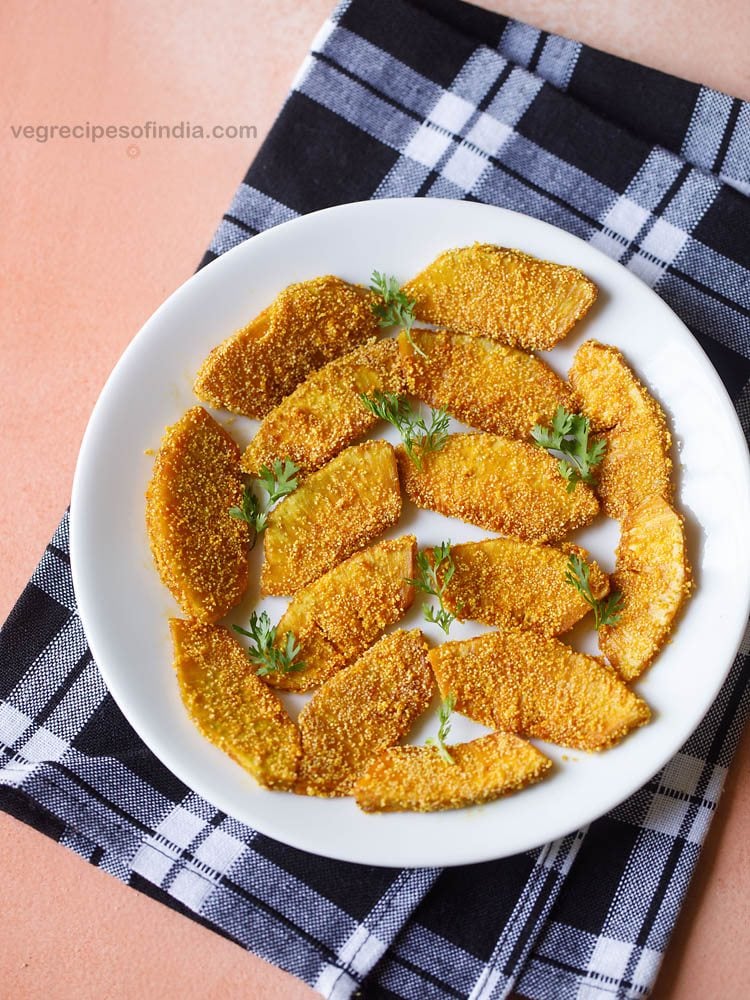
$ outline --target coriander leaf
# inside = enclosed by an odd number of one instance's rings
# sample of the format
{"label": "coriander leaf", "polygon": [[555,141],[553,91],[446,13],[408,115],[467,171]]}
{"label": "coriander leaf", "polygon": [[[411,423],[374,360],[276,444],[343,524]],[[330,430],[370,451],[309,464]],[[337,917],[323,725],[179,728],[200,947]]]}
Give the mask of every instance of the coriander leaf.
{"label": "coriander leaf", "polygon": [[619,622],[622,610],[623,598],[622,594],[618,592],[611,593],[607,598],[598,600],[593,595],[590,584],[590,569],[580,556],[571,553],[566,567],[565,580],[579,592],[594,611],[595,627],[597,631],[603,626],[615,625]]}
{"label": "coriander leaf", "polygon": [[559,406],[554,414],[551,427],[544,427],[538,424],[533,427],[531,437],[538,446],[550,452],[558,459],[558,470],[566,482],[568,492],[572,492],[578,481],[595,486],[596,480],[592,471],[602,460],[606,451],[606,442],[602,439],[589,444],[590,424],[588,417],[582,414],[569,413],[564,407]]}
{"label": "coriander leaf", "polygon": [[283,461],[276,459],[271,470],[265,465],[260,468],[260,481],[268,496],[268,505],[272,504],[293,491],[298,487],[298,481],[296,475],[301,468],[288,458]]}
{"label": "coriander leaf", "polygon": [[414,311],[415,301],[411,299],[402,291],[396,278],[374,270],[371,277],[370,290],[382,300],[373,305],[373,312],[379,320],[380,327],[390,327],[397,326],[402,328],[409,342],[415,351],[422,356],[426,356],[424,351],[416,345],[411,336],[411,331],[416,317]]}
{"label": "coriander leaf", "polygon": [[[452,623],[457,617],[447,608],[444,602],[445,591],[455,571],[455,565],[450,552],[450,541],[446,541],[433,548],[431,560],[425,552],[419,552],[416,559],[419,575],[414,578],[405,578],[405,581],[424,593],[438,598],[439,608],[435,609],[430,603],[423,604],[423,613],[426,620],[436,624],[448,635]],[[456,608],[458,614],[461,610],[460,601]]]}
{"label": "coriander leaf", "polygon": [[414,415],[406,399],[395,394],[377,391],[372,395],[361,393],[359,397],[363,405],[376,416],[392,424],[400,433],[408,456],[418,468],[422,468],[421,453],[441,450],[447,442],[450,417],[444,410],[432,410],[429,427],[421,415]]}
{"label": "coriander leaf", "polygon": [[273,626],[267,613],[263,612],[259,615],[253,611],[247,630],[237,625],[231,626],[235,631],[249,638],[251,642],[247,649],[248,658],[259,668],[255,671],[260,677],[272,673],[289,673],[305,669],[306,663],[297,659],[301,651],[293,632],[289,631],[285,635],[283,649],[277,645],[277,627]]}
{"label": "coriander leaf", "polygon": [[251,487],[244,485],[240,507],[232,507],[227,511],[231,517],[248,523],[252,532],[252,540],[250,546],[251,550],[256,543],[257,535],[265,529],[267,520],[267,513],[261,510],[260,504]]}
{"label": "coriander leaf", "polygon": [[439,728],[437,738],[430,737],[426,741],[426,745],[431,746],[436,748],[442,760],[446,763],[455,765],[455,761],[444,744],[449,734],[451,728],[450,717],[455,707],[456,695],[450,691],[442,701],[439,710]]}

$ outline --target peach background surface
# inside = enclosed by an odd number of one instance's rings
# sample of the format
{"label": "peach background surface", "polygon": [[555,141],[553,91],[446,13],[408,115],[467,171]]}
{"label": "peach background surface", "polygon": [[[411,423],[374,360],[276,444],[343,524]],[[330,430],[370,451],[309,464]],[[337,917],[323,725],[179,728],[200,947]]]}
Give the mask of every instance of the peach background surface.
{"label": "peach background surface", "polygon": [[[214,0],[202,3],[86,0],[3,0],[0,54],[4,72],[1,156],[3,218],[0,392],[3,408],[0,442],[0,620],[9,612],[68,501],[78,444],[100,388],[126,344],[159,303],[192,272],[277,111],[313,35],[331,8],[331,0]],[[132,890],[5,814],[0,814],[0,882],[4,914],[0,966],[0,994],[17,999],[36,998],[299,998],[316,996],[304,985],[222,938]],[[546,0],[491,0],[484,5],[616,53],[750,99],[750,8],[739,0]],[[750,740],[745,736],[654,995],[665,1000],[742,996],[750,979],[750,937],[746,901],[750,883],[750,790],[746,779]],[[39,142],[12,139],[9,125],[46,122],[135,123],[146,120],[256,125],[258,140],[143,141],[135,154],[124,140]]]}

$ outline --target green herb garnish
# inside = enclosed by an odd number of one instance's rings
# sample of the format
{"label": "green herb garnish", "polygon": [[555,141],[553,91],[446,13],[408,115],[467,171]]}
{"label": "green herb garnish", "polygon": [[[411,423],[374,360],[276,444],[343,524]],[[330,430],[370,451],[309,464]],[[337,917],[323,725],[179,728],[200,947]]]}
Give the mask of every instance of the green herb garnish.
{"label": "green herb garnish", "polygon": [[[241,505],[229,508],[228,512],[231,517],[248,523],[252,532],[251,550],[254,546],[258,535],[266,529],[270,506],[297,488],[298,482],[296,475],[300,469],[292,460],[275,460],[271,469],[264,465],[260,470],[260,477],[249,484],[243,486]],[[254,491],[254,483],[258,483],[268,495],[266,509],[264,510]]]}
{"label": "green herb garnish", "polygon": [[256,672],[260,677],[272,673],[289,673],[299,671],[305,668],[305,662],[297,659],[301,651],[294,633],[289,630],[285,635],[284,644],[281,648],[276,645],[277,627],[273,626],[267,613],[263,612],[259,615],[254,611],[251,616],[248,630],[236,625],[231,626],[235,631],[249,638],[251,643],[247,650],[248,658],[259,667]]}
{"label": "green herb garnish", "polygon": [[570,413],[561,405],[555,412],[551,428],[535,425],[531,433],[533,439],[538,446],[554,454],[558,459],[558,470],[567,484],[567,491],[572,492],[579,481],[592,485],[597,482],[591,470],[602,461],[606,450],[606,443],[602,438],[589,446],[590,422],[586,415]]}
{"label": "green herb garnish", "polygon": [[361,393],[359,397],[365,407],[376,416],[392,424],[400,432],[407,455],[421,471],[421,453],[441,450],[447,441],[450,418],[445,410],[431,410],[431,419],[429,427],[422,416],[413,412],[407,400],[393,393],[385,393],[379,390],[372,395]]}
{"label": "green herb garnish", "polygon": [[[406,578],[406,582],[411,584],[424,593],[437,597],[439,604],[438,610],[428,603],[423,604],[423,613],[426,620],[436,624],[448,635],[452,622],[456,619],[456,615],[449,611],[444,602],[444,594],[455,572],[455,565],[450,552],[450,541],[446,541],[432,549],[432,560],[425,552],[419,552],[417,556],[418,578]],[[442,582],[438,579],[441,566],[445,567],[442,574]],[[460,614],[461,606],[460,601],[455,610]]]}
{"label": "green herb garnish", "polygon": [[435,747],[443,761],[448,764],[455,764],[455,761],[444,744],[449,734],[451,728],[451,724],[449,720],[455,706],[456,696],[450,691],[442,701],[439,710],[439,728],[437,738],[430,737],[426,741],[426,745]]}
{"label": "green herb garnish", "polygon": [[572,553],[568,560],[565,576],[565,580],[577,590],[594,611],[595,627],[597,631],[603,626],[610,626],[615,625],[619,622],[622,610],[623,598],[621,593],[617,592],[610,593],[605,599],[597,600],[591,591],[589,566],[578,556]]}
{"label": "green herb garnish", "polygon": [[380,327],[389,327],[398,326],[403,330],[409,342],[416,352],[426,358],[425,352],[416,345],[412,338],[411,331],[416,317],[414,313],[415,301],[409,298],[401,291],[397,279],[374,270],[371,277],[370,290],[383,301],[373,304],[373,312],[378,318]]}

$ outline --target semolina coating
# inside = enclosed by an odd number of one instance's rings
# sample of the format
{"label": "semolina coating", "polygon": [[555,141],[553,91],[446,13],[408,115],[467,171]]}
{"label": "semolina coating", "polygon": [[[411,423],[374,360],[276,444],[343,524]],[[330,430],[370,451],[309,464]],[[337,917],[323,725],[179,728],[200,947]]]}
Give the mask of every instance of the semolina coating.
{"label": "semolina coating", "polygon": [[239,468],[240,450],[230,436],[202,407],[196,406],[187,411],[178,422],[168,428],[161,442],[146,495],[146,523],[150,546],[160,577],[186,615],[203,622],[216,622],[241,600],[248,585],[248,525],[231,517],[227,511],[241,502],[242,482]]}
{"label": "semolina coating", "polygon": [[298,721],[302,744],[302,755],[296,791],[306,795],[335,796],[349,795],[357,778],[376,756],[407,733],[416,719],[428,706],[434,686],[434,678],[427,659],[427,647],[420,630],[397,631],[383,638],[354,663],[328,680],[301,712]]}
{"label": "semolina coating", "polygon": [[622,611],[617,625],[601,627],[599,638],[602,653],[627,681],[639,676],[652,661],[669,637],[680,609],[693,588],[686,548],[683,518],[658,494],[645,500],[624,519],[616,559],[616,567],[613,579],[614,585],[623,595]]}
{"label": "semolina coating", "polygon": [[484,433],[451,434],[441,451],[421,453],[421,470],[408,456],[402,446],[397,449],[398,465],[402,488],[406,497],[419,508],[430,509],[505,535],[536,541],[557,540],[594,519],[600,507],[590,487],[580,483],[569,493],[553,459],[545,452],[527,443]]}
{"label": "semolina coating", "polygon": [[406,581],[414,577],[417,545],[415,536],[405,536],[394,540],[383,541],[356,553],[296,593],[277,627],[278,642],[283,644],[287,631],[295,634],[301,649],[299,658],[306,664],[303,670],[266,676],[266,683],[289,690],[306,691],[325,682],[342,668],[352,663],[370,647],[388,627],[402,618],[414,601],[414,587]]}
{"label": "semolina coating", "polygon": [[301,752],[299,732],[279,699],[256,675],[243,649],[230,633],[218,626],[172,618],[170,625],[174,649],[174,664],[183,701],[191,717],[203,735],[252,774],[259,784],[271,789],[289,790],[295,782]]}
{"label": "semolina coating", "polygon": [[419,274],[403,287],[404,294],[415,300],[415,313],[418,320],[473,336],[487,337],[507,346],[528,349],[550,349],[566,336],[575,323],[586,313],[596,299],[597,287],[578,269],[545,261],[518,250],[487,244],[476,243],[472,246],[448,250],[441,254]]}
{"label": "semolina coating", "polygon": [[527,439],[535,424],[550,424],[558,406],[573,409],[573,391],[546,363],[533,354],[483,338],[426,329],[412,329],[411,338],[424,355],[418,354],[403,331],[399,336],[399,345],[409,393],[434,407],[442,408],[467,425],[488,432],[515,438]]}
{"label": "semolina coating", "polygon": [[576,353],[570,372],[571,383],[594,431],[602,433],[607,440],[607,450],[601,463],[597,468],[597,491],[606,515],[621,520],[647,497],[657,494],[670,502],[673,494],[671,479],[672,464],[670,453],[672,440],[663,410],[635,375],[618,349],[591,340],[583,343]]}
{"label": "semolina coating", "polygon": [[276,459],[292,459],[305,474],[319,469],[343,449],[371,430],[378,420],[362,403],[359,394],[379,391],[401,395],[406,389],[398,348],[394,340],[386,339],[359,348],[331,362],[312,374],[266,416],[243,456],[241,465],[244,472],[256,477],[263,465],[271,467]]}
{"label": "semolina coating", "polygon": [[595,658],[577,652],[555,638],[543,637],[531,631],[504,627],[497,631],[466,641],[446,643],[430,651],[429,657],[442,693],[453,692],[456,697],[455,709],[485,726],[545,740],[579,750],[596,751],[605,749],[622,739],[629,731],[650,721],[649,706],[628,688],[614,671]]}
{"label": "semolina coating", "polygon": [[496,732],[466,743],[453,745],[448,748],[455,764],[444,762],[434,747],[398,746],[384,751],[370,764],[354,786],[354,796],[358,806],[366,812],[391,811],[412,811],[425,812],[460,808],[493,800],[541,780],[551,767],[551,761],[531,744],[513,734]]}
{"label": "semolina coating", "polygon": [[291,284],[281,292],[273,302],[247,325],[213,349],[200,367],[194,383],[194,390],[198,398],[217,408],[223,408],[251,418],[262,419],[309,375],[330,361],[374,339],[380,329],[372,306],[378,301],[370,291],[331,275]]}
{"label": "semolina coating", "polygon": [[321,469],[311,474],[298,488],[271,511],[264,534],[264,561],[261,573],[261,592],[266,595],[282,595],[293,594],[369,543],[398,520],[401,510],[401,498],[395,452],[389,443],[379,440],[352,446],[345,450]]}
{"label": "semolina coating", "polygon": [[578,546],[567,544],[558,547],[508,538],[496,538],[450,546],[455,569],[443,596],[448,609],[462,620],[471,619],[490,625],[527,628],[546,636],[556,636],[569,630],[592,609],[576,588],[566,581],[566,574],[569,557],[574,554],[588,563],[592,595],[598,600],[609,594],[609,579],[594,560],[590,561],[587,552]]}

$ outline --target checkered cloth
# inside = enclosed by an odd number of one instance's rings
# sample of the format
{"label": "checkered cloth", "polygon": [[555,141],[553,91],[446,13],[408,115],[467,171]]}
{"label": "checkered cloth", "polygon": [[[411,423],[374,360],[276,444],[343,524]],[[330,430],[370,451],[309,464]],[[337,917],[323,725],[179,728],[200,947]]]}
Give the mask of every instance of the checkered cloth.
{"label": "checkered cloth", "polygon": [[[494,998],[516,993],[533,998],[643,997],[649,993],[691,876],[746,714],[747,640],[719,697],[699,729],[663,771],[627,802],[589,827],[538,850],[494,862],[443,871],[378,869],[321,859],[272,841],[217,810],[178,781],[141,743],[109,697],[83,635],[70,579],[66,518],[3,629],[0,677],[0,800],[3,807],[122,880],[281,966],[332,998]],[[521,211],[565,228],[621,262],[657,291],[686,322],[716,365],[747,429],[750,413],[750,106],[718,92],[664,75],[453,0],[357,0],[339,7],[319,34],[286,103],[214,238],[206,262],[267,227],[313,210],[352,200],[411,195],[472,199]]]}

